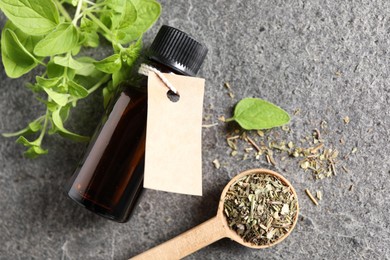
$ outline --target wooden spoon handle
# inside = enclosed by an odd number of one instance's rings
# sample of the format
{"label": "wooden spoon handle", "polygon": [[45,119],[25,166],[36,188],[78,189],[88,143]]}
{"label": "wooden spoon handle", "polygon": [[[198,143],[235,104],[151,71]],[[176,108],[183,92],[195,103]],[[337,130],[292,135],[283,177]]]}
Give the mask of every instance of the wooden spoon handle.
{"label": "wooden spoon handle", "polygon": [[163,260],[180,259],[212,243],[222,238],[227,236],[227,232],[219,218],[215,217],[193,228],[170,240],[132,258],[130,259],[137,260],[149,260],[154,259]]}

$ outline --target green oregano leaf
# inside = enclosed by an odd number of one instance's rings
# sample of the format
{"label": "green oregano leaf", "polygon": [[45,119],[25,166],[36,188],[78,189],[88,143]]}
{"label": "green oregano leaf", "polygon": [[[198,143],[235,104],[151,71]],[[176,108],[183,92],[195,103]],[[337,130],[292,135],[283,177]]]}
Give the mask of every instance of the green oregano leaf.
{"label": "green oregano leaf", "polygon": [[136,9],[137,13],[136,21],[130,25],[118,31],[119,39],[117,39],[119,42],[125,44],[137,39],[142,36],[143,33],[150,28],[153,23],[157,20],[161,12],[161,5],[154,0],[131,0]]}
{"label": "green oregano leaf", "polygon": [[69,81],[68,84],[69,89],[69,93],[74,97],[79,98],[85,98],[89,94],[87,89],[84,88],[84,87],[77,83],[73,81]]}
{"label": "green oregano leaf", "polygon": [[236,106],[234,111],[234,115],[232,118],[226,119],[226,122],[232,121],[236,121],[241,127],[247,130],[254,130],[267,129],[280,126],[286,124],[290,121],[290,117],[288,113],[279,107],[271,103],[261,99],[257,98],[245,98],[240,101]]}
{"label": "green oregano leaf", "polygon": [[57,26],[55,30],[50,33],[37,44],[34,49],[34,54],[40,56],[51,56],[64,53],[70,51],[78,45],[79,34],[78,31],[72,23],[65,22]]}
{"label": "green oregano leaf", "polygon": [[[18,143],[25,145],[28,149],[25,153],[26,157],[34,158],[48,152],[40,146],[45,135],[56,133],[77,141],[84,141],[89,138],[70,132],[63,126],[70,114],[70,110],[75,107],[78,101],[85,98],[98,89],[103,89],[105,106],[117,89],[119,84],[129,78],[131,68],[140,52],[142,35],[157,19],[161,11],[161,5],[155,0],[105,0],[93,1],[71,0],[0,0],[0,10],[9,18],[1,32],[1,48],[3,65],[8,76],[16,78],[30,71],[38,65],[42,65],[35,78],[36,82],[27,83],[26,86],[36,94],[35,98],[47,108],[45,114],[34,120],[25,128],[13,133],[2,133],[5,137],[19,136]],[[79,52],[88,56],[90,52],[83,47],[97,47],[101,36],[105,37],[112,45],[112,55],[97,61],[90,57],[79,57]],[[35,141],[29,141],[28,134],[39,135]]]}
{"label": "green oregano leaf", "polygon": [[137,18],[137,11],[134,5],[131,0],[125,0],[124,3],[124,9],[122,12],[117,29],[124,29],[126,28],[135,22]]}
{"label": "green oregano leaf", "polygon": [[47,65],[47,76],[50,78],[59,77],[63,77],[65,73],[67,75],[65,76],[69,79],[73,79],[75,75],[75,70],[68,67],[68,68],[65,67],[54,63],[54,61],[50,61]]}
{"label": "green oregano leaf", "polygon": [[131,0],[116,0],[114,1],[107,1],[107,7],[110,7],[105,9],[105,12],[101,18],[104,23],[109,26],[113,33],[115,35],[119,29],[123,29],[126,28],[136,21],[137,17],[137,11],[134,5]]}
{"label": "green oregano leaf", "polygon": [[11,21],[19,28],[26,33],[33,35],[42,35],[48,33],[54,29],[59,22],[59,14],[57,9],[52,0],[0,0],[0,8]]}
{"label": "green oregano leaf", "polygon": [[63,125],[63,121],[60,114],[60,109],[55,111],[52,114],[52,120],[59,133],[64,136],[75,141],[88,141],[89,139],[89,137],[83,136],[73,133],[66,129],[65,129]]}
{"label": "green oregano leaf", "polygon": [[14,32],[17,37],[17,38],[19,41],[28,52],[32,54],[35,46],[43,37],[44,36],[35,36],[28,34],[24,32],[13,24],[10,20],[8,20],[5,25],[3,29],[4,30],[7,28]]}
{"label": "green oregano leaf", "polygon": [[83,46],[96,47],[99,45],[99,37],[97,32],[98,28],[98,27],[94,22],[89,19],[85,17],[82,17],[80,23],[80,42]]}
{"label": "green oregano leaf", "polygon": [[54,91],[49,88],[44,88],[44,90],[52,100],[60,106],[65,106],[67,104],[69,96],[70,96],[69,94],[65,94],[59,93]]}
{"label": "green oregano leaf", "polygon": [[35,158],[39,156],[40,155],[49,153],[47,152],[49,151],[42,148],[41,147],[41,142],[40,138],[36,139],[35,141],[31,141],[27,140],[24,136],[20,136],[16,141],[18,143],[22,144],[27,147],[30,147],[24,153],[24,155],[28,158]]}
{"label": "green oregano leaf", "polygon": [[55,64],[60,65],[64,67],[68,67],[75,70],[79,70],[83,68],[83,64],[73,59],[71,55],[68,55],[64,57],[58,56],[54,57],[53,61],[54,61]]}
{"label": "green oregano leaf", "polygon": [[35,146],[40,146],[39,140],[32,141],[28,141],[25,137],[21,136],[15,141],[18,143],[23,144],[23,145],[28,147]]}
{"label": "green oregano leaf", "polygon": [[93,75],[97,73],[101,74],[101,72],[96,69],[93,63],[97,61],[96,60],[90,57],[81,57],[74,61],[77,61],[80,65],[81,63],[82,67],[78,69],[77,69],[76,73],[77,75],[86,76],[99,76],[97,75]]}
{"label": "green oregano leaf", "polygon": [[42,87],[47,88],[52,88],[58,85],[59,83],[62,79],[62,77],[58,77],[50,78],[50,79],[38,76],[36,78],[37,83]]}
{"label": "green oregano leaf", "polygon": [[33,159],[41,155],[49,153],[47,149],[44,149],[39,146],[31,146],[28,150],[24,152],[24,155],[28,158]]}
{"label": "green oregano leaf", "polygon": [[2,59],[5,70],[8,76],[12,78],[17,78],[24,74],[28,72],[32,69],[37,66],[38,63],[34,56],[26,50],[26,48],[22,45],[17,36],[12,30],[7,28],[2,31],[1,42],[1,47]]}
{"label": "green oregano leaf", "polygon": [[116,72],[120,70],[122,65],[120,55],[118,54],[114,54],[100,61],[94,63],[96,68],[97,69],[103,72],[108,73],[112,73]]}
{"label": "green oregano leaf", "polygon": [[121,50],[120,54],[121,54],[122,61],[126,63],[128,66],[132,66],[138,57],[142,47],[142,42],[140,38],[138,41],[126,48]]}
{"label": "green oregano leaf", "polygon": [[62,107],[61,106],[60,112],[60,116],[62,120],[62,122],[65,122],[68,118],[70,113],[71,105],[72,104],[67,104],[66,106]]}

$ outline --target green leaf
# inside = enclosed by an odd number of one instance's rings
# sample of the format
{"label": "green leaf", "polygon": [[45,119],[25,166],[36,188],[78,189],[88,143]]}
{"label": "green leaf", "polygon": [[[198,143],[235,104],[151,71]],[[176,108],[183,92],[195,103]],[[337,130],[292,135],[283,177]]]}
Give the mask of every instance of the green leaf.
{"label": "green leaf", "polygon": [[125,63],[123,63],[121,69],[118,71],[113,73],[112,76],[113,85],[114,89],[121,83],[129,78],[130,73],[132,68]]}
{"label": "green leaf", "polygon": [[[76,71],[77,75],[86,76],[91,76],[98,72],[100,76],[100,74],[101,72],[96,70],[95,65],[94,67],[94,62],[96,62],[96,60],[90,57],[88,57],[84,56],[86,57],[81,57],[76,60],[78,63],[82,65],[83,66]],[[97,74],[96,76],[98,76]]]}
{"label": "green leaf", "polygon": [[81,43],[83,46],[95,48],[99,46],[99,34],[98,36],[97,32],[81,32],[81,34],[80,36],[82,40],[81,39]]}
{"label": "green leaf", "polygon": [[55,64],[60,65],[64,67],[67,67],[75,70],[79,70],[83,68],[83,64],[74,59],[73,59],[71,55],[66,55],[65,57],[55,56],[53,60]]}
{"label": "green leaf", "polygon": [[119,54],[114,54],[100,61],[94,63],[96,68],[97,69],[103,72],[111,74],[112,73],[119,71],[122,65],[121,59]]}
{"label": "green leaf", "polygon": [[40,142],[39,139],[38,139],[34,141],[28,141],[24,136],[20,136],[16,141],[17,143],[22,144],[27,147],[36,146],[40,146]]}
{"label": "green leaf", "polygon": [[63,78],[62,77],[46,78],[45,78],[38,76],[36,78],[37,83],[42,87],[47,88],[52,88],[58,85],[59,83]]}
{"label": "green leaf", "polygon": [[137,11],[134,5],[131,0],[125,0],[124,3],[124,7],[121,12],[121,16],[118,25],[115,27],[118,29],[125,29],[133,24],[137,19]]}
{"label": "green leaf", "polygon": [[28,83],[25,84],[26,87],[32,91],[32,92],[37,93],[41,92],[43,90],[41,85],[40,85],[37,83],[33,84],[28,82]]}
{"label": "green leaf", "polygon": [[[72,107],[76,106],[77,101],[86,97],[100,87],[107,86],[103,90],[105,103],[109,100],[117,90],[120,83],[129,78],[130,70],[140,51],[142,34],[156,21],[161,11],[161,5],[155,0],[98,0],[82,4],[81,9],[76,11],[69,3],[75,6],[83,0],[0,0],[0,9],[10,18],[3,29],[1,41],[2,54],[4,65],[8,74],[17,77],[26,73],[39,64],[46,65],[46,71],[42,71],[41,76],[36,76],[36,84],[29,84],[29,88],[37,93],[36,99],[46,105],[46,115],[32,122],[24,129],[4,136],[19,136],[31,133],[42,132],[34,142],[22,137],[17,141],[28,147],[25,155],[32,158],[48,152],[41,147],[41,141],[46,133],[56,133],[77,141],[87,141],[88,137],[78,135],[64,128],[63,124],[68,118]],[[98,47],[100,35],[104,36],[112,45],[114,55],[99,61],[87,57],[75,58],[78,53],[90,53],[84,47]],[[57,11],[63,7],[72,15],[81,14],[71,22],[68,13]]]}
{"label": "green leaf", "polygon": [[96,69],[93,63],[83,63],[82,62],[83,66],[81,69],[77,70],[77,75],[85,76],[87,77],[92,75],[96,73],[97,71],[100,75],[101,72],[97,70]]}
{"label": "green leaf", "polygon": [[28,158],[32,159],[36,158],[41,155],[49,153],[47,149],[43,149],[39,146],[33,146],[28,149],[28,150],[24,152],[24,155]]}
{"label": "green leaf", "polygon": [[228,122],[234,120],[243,128],[247,130],[254,130],[267,129],[280,126],[287,124],[290,120],[289,114],[285,111],[279,107],[273,104],[261,99],[255,98],[245,98],[240,101],[236,106],[234,111],[234,115],[232,118],[225,120]]}
{"label": "green leaf", "polygon": [[118,31],[120,36],[118,40],[121,44],[125,44],[137,39],[142,36],[142,34],[146,31],[153,25],[160,15],[161,11],[161,5],[157,1],[153,0],[131,0],[136,9],[137,13],[137,17],[136,21],[129,26]]}
{"label": "green leaf", "polygon": [[47,35],[35,46],[34,50],[34,54],[40,56],[51,56],[64,53],[70,51],[74,48],[78,46],[79,33],[76,27],[71,23],[64,22],[66,23],[59,24],[56,29]]}
{"label": "green leaf", "polygon": [[67,103],[68,102],[69,94],[65,94],[59,93],[54,91],[49,88],[44,88],[44,90],[53,101],[60,106],[65,106]]}
{"label": "green leaf", "polygon": [[60,116],[62,120],[62,122],[64,122],[68,119],[70,112],[71,105],[69,104],[63,107],[61,107],[60,112]]}
{"label": "green leaf", "polygon": [[66,72],[65,72],[65,67],[56,64],[52,61],[50,61],[47,65],[47,74],[49,78],[62,77],[63,77],[65,73],[68,79],[73,79],[75,75],[75,70],[67,67]]}
{"label": "green leaf", "polygon": [[91,20],[89,19],[85,16],[83,16],[80,21],[80,30],[84,32],[89,32],[96,31],[98,27],[98,25]]}
{"label": "green leaf", "polygon": [[70,95],[77,98],[83,98],[87,96],[88,96],[89,93],[87,89],[86,89],[82,86],[73,81],[69,81],[68,83],[69,91]]}
{"label": "green leaf", "polygon": [[92,65],[93,66],[93,70],[90,74],[85,76],[79,74],[74,77],[73,81],[82,86],[89,91],[89,89],[90,89],[95,86],[98,82],[100,82],[102,78],[106,76],[107,74],[98,70]]}
{"label": "green leaf", "polygon": [[86,17],[85,16],[81,18],[80,25],[80,44],[90,47],[97,47],[99,44],[99,37],[97,33],[98,28],[97,24],[92,21]]}
{"label": "green leaf", "polygon": [[106,0],[106,7],[103,12],[100,16],[101,21],[110,29],[116,34],[117,30],[126,28],[135,22],[137,18],[137,11],[132,1],[133,0]]}
{"label": "green leaf", "polygon": [[124,62],[129,66],[131,67],[137,59],[139,56],[140,52],[142,48],[142,40],[140,37],[135,43],[124,49],[120,52],[123,63]]}
{"label": "green leaf", "polygon": [[20,42],[29,53],[32,54],[35,46],[43,37],[44,36],[34,36],[27,34],[14,25],[10,20],[8,20],[5,25],[3,29],[4,30],[7,28],[13,31],[17,37]]}
{"label": "green leaf", "polygon": [[2,59],[5,71],[9,77],[13,78],[17,78],[26,73],[38,65],[38,63],[34,56],[26,50],[26,48],[22,45],[17,36],[14,32],[7,28],[2,31],[1,46]]}
{"label": "green leaf", "polygon": [[42,126],[41,121],[43,120],[35,120],[37,121],[30,122],[28,126],[31,130],[31,131],[35,133],[36,132],[37,132],[42,129]]}
{"label": "green leaf", "polygon": [[68,130],[64,128],[62,119],[60,115],[60,110],[57,110],[52,113],[52,120],[55,126],[61,135],[62,135],[72,140],[77,141],[88,141],[89,139],[89,137],[83,136],[73,133]]}
{"label": "green leaf", "polygon": [[[78,54],[81,50],[82,46],[80,45],[78,45],[71,50],[71,55],[75,56],[78,55]],[[79,39],[80,37],[80,32],[79,34]]]}
{"label": "green leaf", "polygon": [[63,0],[63,2],[73,5],[75,8],[77,6],[78,0]]}
{"label": "green leaf", "polygon": [[[105,26],[109,29],[113,28],[112,27],[112,17],[114,16],[113,11],[107,8],[106,8],[102,10],[106,12],[103,12],[101,13],[99,18],[100,20],[103,24]],[[110,37],[108,37],[103,31],[102,33],[105,37],[111,41]]]}
{"label": "green leaf", "polygon": [[52,0],[0,0],[0,7],[7,17],[19,28],[24,32],[33,35],[40,35],[47,34],[55,28],[59,22],[59,16],[58,11]]}
{"label": "green leaf", "polygon": [[125,3],[128,0],[105,0],[106,5],[111,13],[113,12],[120,13],[123,11],[123,7]]}

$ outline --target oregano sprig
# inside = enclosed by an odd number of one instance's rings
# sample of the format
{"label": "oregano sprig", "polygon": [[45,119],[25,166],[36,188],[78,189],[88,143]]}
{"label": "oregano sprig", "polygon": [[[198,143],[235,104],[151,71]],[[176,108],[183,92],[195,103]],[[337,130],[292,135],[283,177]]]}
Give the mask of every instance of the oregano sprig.
{"label": "oregano sprig", "polygon": [[[161,7],[159,3],[154,0],[62,0],[0,0],[0,9],[7,16],[8,20],[2,31],[1,40],[1,49],[2,61],[7,75],[12,78],[18,78],[40,65],[45,68],[44,73],[36,77],[35,82],[27,85],[34,93],[38,101],[46,106],[45,114],[32,121],[23,129],[13,133],[2,133],[7,137],[18,136],[17,142],[27,147],[26,156],[32,158],[47,153],[46,149],[42,148],[42,142],[45,134],[52,134],[56,133],[76,141],[86,141],[89,137],[82,136],[67,130],[64,126],[71,109],[76,106],[78,101],[87,97],[96,90],[103,88],[104,104],[106,104],[119,84],[129,76],[129,70],[138,56],[142,46],[141,39],[144,32],[150,28],[160,15]],[[91,57],[79,55],[82,48],[97,48],[100,43],[100,35],[112,44],[112,55],[98,61]],[[31,141],[25,136],[35,134],[36,139]]]}

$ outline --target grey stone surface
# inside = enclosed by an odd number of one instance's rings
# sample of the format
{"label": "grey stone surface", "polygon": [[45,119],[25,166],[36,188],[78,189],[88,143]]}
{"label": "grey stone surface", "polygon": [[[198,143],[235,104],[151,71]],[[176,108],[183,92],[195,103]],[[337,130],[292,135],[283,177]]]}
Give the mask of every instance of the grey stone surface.
{"label": "grey stone surface", "polygon": [[[35,160],[24,159],[21,154],[24,149],[12,140],[0,136],[0,259],[126,259],[163,242],[210,218],[215,215],[220,193],[229,179],[239,172],[250,168],[263,167],[279,171],[291,181],[298,193],[301,210],[298,224],[291,236],[277,246],[263,250],[247,249],[225,238],[188,257],[196,259],[390,259],[390,202],[389,128],[390,123],[389,56],[390,2],[385,0],[329,1],[279,1],[275,0],[253,1],[163,1],[162,19],[146,34],[145,43],[150,42],[160,25],[167,24],[180,28],[206,44],[210,51],[200,74],[208,80],[204,108],[205,124],[217,122],[220,115],[230,116],[232,108],[239,99],[246,97],[260,97],[280,105],[292,114],[299,107],[302,113],[293,117],[290,126],[293,131],[292,140],[297,140],[319,126],[322,120],[328,121],[327,145],[336,147],[344,156],[356,146],[357,152],[341,162],[350,169],[348,174],[340,170],[338,175],[318,182],[292,162],[273,167],[262,160],[249,159],[244,161],[230,156],[225,140],[227,129],[224,123],[203,130],[203,197],[198,197],[146,190],[130,221],[124,224],[115,223],[94,215],[73,203],[64,194],[64,187],[82,153],[83,145],[52,136],[45,138],[45,146],[51,151],[48,155]],[[2,133],[22,128],[31,119],[40,115],[44,110],[23,85],[33,80],[38,70],[16,80],[7,78],[1,66],[0,73],[0,128]],[[83,102],[73,111],[68,127],[84,134],[91,134],[101,115],[101,98],[98,94],[87,101]],[[304,193],[306,188],[323,191],[324,198],[316,208]],[[236,98],[231,100],[222,84],[230,81]],[[222,165],[220,169],[213,168],[213,159],[219,159]],[[346,126],[342,119],[348,115],[352,121]],[[340,138],[347,140],[345,146],[339,143]],[[6,21],[1,14],[1,26]]]}

